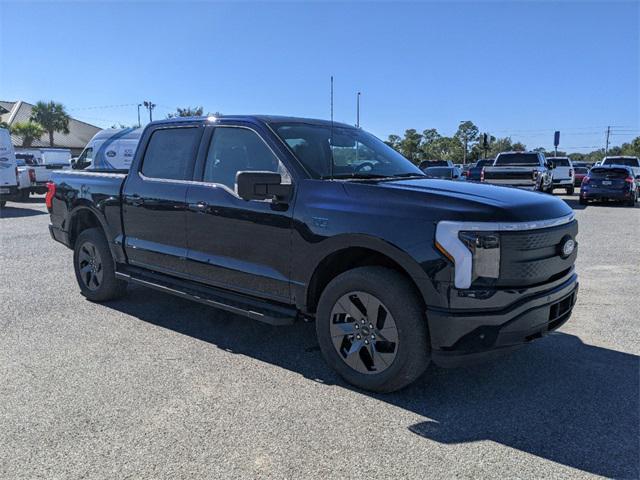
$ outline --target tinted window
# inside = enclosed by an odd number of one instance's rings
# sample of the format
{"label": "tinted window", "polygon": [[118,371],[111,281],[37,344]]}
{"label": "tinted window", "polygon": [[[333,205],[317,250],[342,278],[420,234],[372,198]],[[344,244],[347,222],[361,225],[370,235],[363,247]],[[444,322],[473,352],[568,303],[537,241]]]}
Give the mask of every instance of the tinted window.
{"label": "tinted window", "polygon": [[534,153],[507,153],[505,154],[500,154],[497,158],[495,164],[501,166],[506,165],[529,166],[537,166],[540,164],[538,155]]}
{"label": "tinted window", "polygon": [[611,168],[593,168],[589,173],[590,178],[625,178],[630,175],[629,171],[625,169]]}
{"label": "tinted window", "polygon": [[608,157],[610,158],[605,159],[604,164],[607,165],[622,165],[634,167],[640,167],[639,162],[637,158],[612,157]]}
{"label": "tinted window", "polygon": [[569,160],[565,158],[548,158],[547,160],[552,161],[556,167],[569,167],[570,165]]}
{"label": "tinted window", "polygon": [[200,130],[196,128],[168,128],[155,130],[152,134],[145,153],[141,172],[148,177],[155,178],[181,180],[188,180],[192,178],[191,170],[197,149]]}
{"label": "tinted window", "polygon": [[428,160],[420,163],[419,168],[424,169],[432,167],[448,167],[449,165],[447,161],[441,160]]}
{"label": "tinted window", "polygon": [[584,167],[576,167],[575,169],[575,173],[586,174],[588,171],[588,169]]}
{"label": "tinted window", "polygon": [[493,164],[494,160],[492,159],[482,159],[484,160],[479,160],[475,165],[476,168],[484,167],[485,166],[489,166]]}
{"label": "tinted window", "polygon": [[217,183],[225,185],[231,189],[235,188],[236,173],[240,171],[268,171],[281,173],[283,183],[290,183],[290,179],[288,174],[272,151],[256,133],[249,129],[228,127],[217,127],[214,132],[210,145],[205,166],[203,181],[213,183]]}
{"label": "tinted window", "polygon": [[335,127],[331,129],[329,125],[293,123],[291,124],[273,124],[277,134],[290,148],[299,161],[314,178],[327,178],[331,176],[335,178],[368,178],[395,176],[421,176],[422,172],[408,160],[374,136],[356,128]]}

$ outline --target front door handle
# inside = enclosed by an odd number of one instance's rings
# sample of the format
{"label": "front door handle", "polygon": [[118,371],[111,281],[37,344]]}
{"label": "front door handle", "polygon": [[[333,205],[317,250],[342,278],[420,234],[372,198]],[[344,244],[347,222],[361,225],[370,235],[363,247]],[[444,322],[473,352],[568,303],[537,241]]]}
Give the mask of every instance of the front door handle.
{"label": "front door handle", "polygon": [[207,202],[203,201],[198,201],[200,202],[189,204],[189,209],[195,211],[199,212],[203,212],[207,210],[208,206],[209,206]]}

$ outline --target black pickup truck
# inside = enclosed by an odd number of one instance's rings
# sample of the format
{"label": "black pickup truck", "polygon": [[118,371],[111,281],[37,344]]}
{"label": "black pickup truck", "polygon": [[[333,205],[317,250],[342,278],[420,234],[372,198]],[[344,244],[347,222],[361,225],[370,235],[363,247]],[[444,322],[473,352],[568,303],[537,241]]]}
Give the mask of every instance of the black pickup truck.
{"label": "black pickup truck", "polygon": [[351,126],[319,120],[266,116],[228,116],[163,120],[146,126],[129,172],[59,172],[54,175],[45,200],[51,215],[50,236],[74,250],[74,266],[81,293],[91,301],[106,301],[124,293],[127,282],[139,284],[276,325],[288,324],[298,319],[315,320],[319,345],[327,363],[349,382],[364,389],[382,392],[397,390],[417,379],[431,361],[443,366],[460,365],[521,346],[552,331],[569,319],[579,288],[575,271],[577,223],[569,206],[552,196],[496,186],[425,178],[420,169],[372,135]]}

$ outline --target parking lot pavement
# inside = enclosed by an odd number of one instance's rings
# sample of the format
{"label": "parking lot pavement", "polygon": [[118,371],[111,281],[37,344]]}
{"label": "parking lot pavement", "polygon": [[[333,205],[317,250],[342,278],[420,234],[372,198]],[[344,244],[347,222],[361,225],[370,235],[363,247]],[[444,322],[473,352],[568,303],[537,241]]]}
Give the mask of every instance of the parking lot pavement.
{"label": "parking lot pavement", "polygon": [[557,332],[499,360],[471,368],[446,370],[430,367],[424,377],[408,389],[389,395],[373,395],[350,388],[327,368],[321,359],[311,323],[288,327],[272,327],[138,287],[119,301],[93,305],[79,295],[71,264],[72,252],[48,238],[48,217],[41,197],[26,204],[10,203],[0,212],[0,270],[2,274],[0,329],[0,478],[244,478],[248,477],[389,478],[580,478],[594,476],[638,479],[640,317],[638,311],[640,292],[640,208],[593,205],[580,208],[575,197],[564,197],[575,209],[580,223],[578,268],[581,292],[572,319]]}

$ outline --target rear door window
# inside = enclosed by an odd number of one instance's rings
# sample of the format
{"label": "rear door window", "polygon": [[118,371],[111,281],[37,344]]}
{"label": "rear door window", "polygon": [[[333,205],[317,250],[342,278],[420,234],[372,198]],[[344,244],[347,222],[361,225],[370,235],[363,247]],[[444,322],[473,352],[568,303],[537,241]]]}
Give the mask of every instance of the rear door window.
{"label": "rear door window", "polygon": [[198,146],[201,130],[196,127],[178,127],[174,128],[162,128],[153,132],[150,139],[143,158],[141,173],[145,176],[151,178],[175,180],[191,180],[193,167]]}

